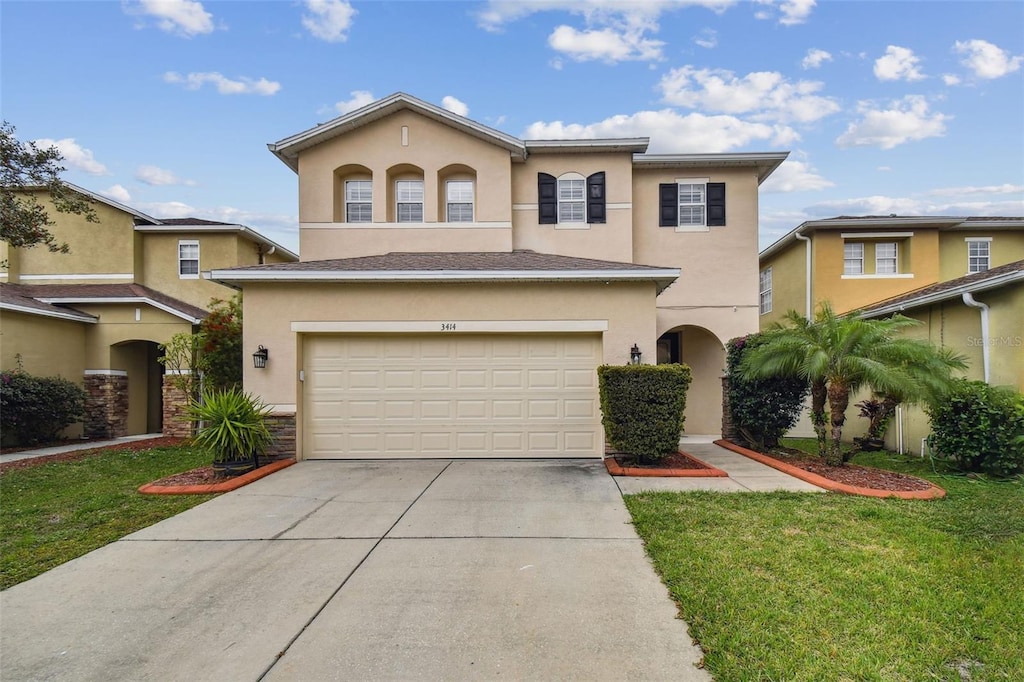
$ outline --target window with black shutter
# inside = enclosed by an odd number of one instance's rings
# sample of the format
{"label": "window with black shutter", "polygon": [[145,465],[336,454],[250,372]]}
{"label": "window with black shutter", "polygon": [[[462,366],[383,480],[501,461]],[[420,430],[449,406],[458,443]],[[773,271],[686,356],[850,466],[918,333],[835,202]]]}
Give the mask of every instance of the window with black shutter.
{"label": "window with black shutter", "polygon": [[538,173],[538,218],[539,224],[556,224],[558,219],[557,179],[553,176],[545,173]]}
{"label": "window with black shutter", "polygon": [[605,174],[605,172],[598,172],[587,177],[586,182],[587,199],[586,222],[593,224],[606,222]]}
{"label": "window with black shutter", "polygon": [[675,183],[664,183],[659,185],[659,226],[678,227],[678,185]]}
{"label": "window with black shutter", "polygon": [[725,199],[725,183],[707,183],[706,197],[707,203],[707,226],[726,226]]}

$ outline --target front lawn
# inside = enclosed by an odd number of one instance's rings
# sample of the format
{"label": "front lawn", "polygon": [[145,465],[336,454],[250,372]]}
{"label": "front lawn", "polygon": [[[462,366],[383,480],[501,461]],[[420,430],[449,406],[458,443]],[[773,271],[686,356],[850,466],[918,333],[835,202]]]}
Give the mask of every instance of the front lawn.
{"label": "front lawn", "polygon": [[949,472],[942,464],[882,452],[857,455],[856,463],[905,472],[933,481],[949,493],[939,501],[884,500],[833,494],[755,493],[646,493],[625,498],[649,554],[706,654],[705,664],[716,680],[1024,680],[1024,482],[972,479]]}
{"label": "front lawn", "polygon": [[143,496],[136,491],[142,484],[208,463],[209,456],[194,447],[178,446],[150,448],[138,451],[113,450],[71,461],[56,461],[20,469],[10,469],[0,474],[0,589],[5,589],[147,526],[174,515],[210,498],[206,496]]}

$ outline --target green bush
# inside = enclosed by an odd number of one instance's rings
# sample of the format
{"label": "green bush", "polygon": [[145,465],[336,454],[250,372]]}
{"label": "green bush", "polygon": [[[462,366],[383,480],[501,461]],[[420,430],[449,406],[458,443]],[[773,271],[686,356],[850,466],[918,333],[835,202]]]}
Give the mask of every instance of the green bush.
{"label": "green bush", "polygon": [[209,391],[204,393],[202,401],[193,401],[189,408],[189,419],[200,424],[193,441],[211,452],[214,463],[244,462],[262,455],[272,442],[272,436],[264,421],[270,409],[255,398],[236,387],[222,391]]}
{"label": "green bush", "polygon": [[205,381],[211,388],[223,390],[242,386],[243,360],[242,337],[242,300],[240,292],[227,301],[216,299],[211,300],[209,313],[200,324],[201,345],[204,362]]}
{"label": "green bush", "polygon": [[939,403],[928,408],[932,431],[930,438],[931,447],[938,456],[953,460],[965,471],[984,472],[997,476],[1008,476],[1024,471],[1024,447],[1020,447],[1024,431],[1024,395],[1006,388],[990,386],[982,381],[955,380],[952,391]]}
{"label": "green bush", "polygon": [[603,425],[608,442],[615,449],[635,456],[642,462],[655,462],[678,451],[679,440],[683,425],[687,390],[691,382],[692,374],[689,366],[677,364],[657,365],[602,366],[598,368]]}
{"label": "green bush", "polygon": [[58,377],[37,377],[20,370],[4,371],[0,377],[0,429],[5,443],[12,445],[29,445],[56,440],[60,432],[68,426],[84,419],[86,392],[74,382]]}
{"label": "green bush", "polygon": [[783,376],[752,380],[741,379],[739,370],[746,353],[765,344],[766,340],[764,334],[752,334],[742,337],[734,338],[727,343],[728,401],[732,423],[744,444],[760,451],[777,447],[781,437],[796,424],[809,389],[808,382],[803,378]]}

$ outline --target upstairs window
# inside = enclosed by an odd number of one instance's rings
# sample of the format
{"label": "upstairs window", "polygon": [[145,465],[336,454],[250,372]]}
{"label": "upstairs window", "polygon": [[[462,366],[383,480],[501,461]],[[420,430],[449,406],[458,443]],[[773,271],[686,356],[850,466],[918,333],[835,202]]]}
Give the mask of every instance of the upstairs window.
{"label": "upstairs window", "polygon": [[199,257],[200,251],[199,246],[199,242],[194,240],[183,240],[178,242],[178,261],[179,277],[182,279],[199,279]]}
{"label": "upstairs window", "polygon": [[759,285],[760,293],[759,307],[761,315],[772,312],[772,268],[768,267],[760,272],[760,283]]}
{"label": "upstairs window", "polygon": [[875,244],[875,273],[880,275],[883,274],[898,274],[898,254],[896,242],[879,242]]}
{"label": "upstairs window", "polygon": [[585,194],[585,179],[581,177],[564,177],[558,179],[558,223],[585,223],[585,209],[586,205]]}
{"label": "upstairs window", "polygon": [[396,189],[397,207],[396,215],[398,223],[423,223],[423,215],[424,188],[422,180],[402,180],[396,182]]}
{"label": "upstairs window", "polygon": [[372,222],[372,181],[366,180],[350,180],[345,182],[345,214],[346,222],[355,223]]}
{"label": "upstairs window", "polygon": [[663,183],[659,185],[659,225],[665,227],[674,227],[684,231],[715,226],[726,226],[725,201],[725,183],[709,183],[707,178],[679,179],[673,183]]}
{"label": "upstairs window", "polygon": [[990,246],[991,242],[990,238],[967,238],[968,254],[968,274],[982,272],[990,269]]}
{"label": "upstairs window", "polygon": [[474,194],[473,181],[447,181],[446,186],[447,222],[473,222],[474,216],[474,206],[473,202]]}
{"label": "upstairs window", "polygon": [[864,244],[848,242],[844,244],[844,266],[843,275],[859,275],[864,274]]}
{"label": "upstairs window", "polygon": [[606,222],[606,206],[605,171],[594,173],[587,177],[575,172],[567,173],[557,178],[545,173],[538,173],[538,224],[560,224],[586,228],[590,224],[602,224]]}

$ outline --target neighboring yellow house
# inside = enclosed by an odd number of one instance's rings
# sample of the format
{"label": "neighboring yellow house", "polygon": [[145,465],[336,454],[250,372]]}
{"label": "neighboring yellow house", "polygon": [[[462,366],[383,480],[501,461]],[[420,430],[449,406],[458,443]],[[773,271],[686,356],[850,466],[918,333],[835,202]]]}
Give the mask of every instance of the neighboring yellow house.
{"label": "neighboring yellow house", "polygon": [[0,241],[0,258],[8,267],[0,272],[0,365],[5,371],[19,366],[35,375],[61,376],[81,383],[89,394],[84,428],[72,427],[67,434],[111,437],[158,432],[181,433],[182,423],[164,417],[178,408],[160,362],[158,346],[179,332],[191,332],[205,315],[211,298],[228,298],[235,292],[201,275],[214,267],[297,261],[297,256],[244,226],[191,219],[158,219],[74,185],[70,187],[90,198],[99,222],[89,223],[82,216],[59,213],[47,206],[50,217],[57,223],[49,228],[59,242],[68,242],[70,253],[51,253],[44,247],[20,249]]}
{"label": "neighboring yellow house", "polygon": [[[1024,334],[1024,291],[1021,286],[1021,263],[1024,258],[1024,217],[936,217],[867,216],[843,217],[805,222],[760,253],[760,295],[761,329],[780,320],[789,309],[810,317],[822,301],[830,301],[838,314],[859,310],[872,317],[901,312],[926,324],[910,333],[967,356],[971,365],[967,377],[1024,389],[1022,345]],[[886,435],[889,447],[920,453],[921,441],[930,432],[926,416],[918,408],[907,408]],[[962,296],[982,291],[992,310],[983,314],[990,320],[990,332],[984,342],[979,308]],[[862,435],[867,423],[851,405],[844,434],[849,438]],[[798,436],[814,435],[806,414],[790,434]],[[868,397],[860,394],[851,403]]]}
{"label": "neighboring yellow house", "polygon": [[600,457],[605,453],[595,367],[629,362],[634,347],[644,363],[685,362],[694,369],[684,427],[691,435],[720,433],[725,341],[758,328],[757,272],[758,186],[786,159],[787,153],[646,155],[648,139],[521,140],[400,92],[268,146],[298,177],[301,263],[213,270],[212,279],[244,289],[245,351],[266,347],[269,357],[263,370],[245,364],[245,386],[275,408],[279,428],[295,429],[298,458],[425,457]]}

